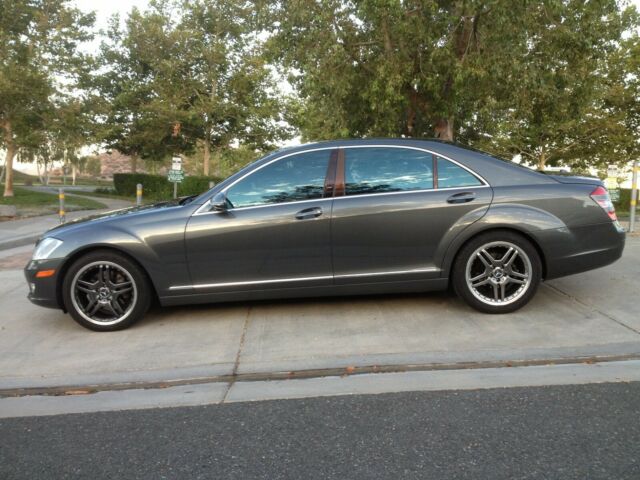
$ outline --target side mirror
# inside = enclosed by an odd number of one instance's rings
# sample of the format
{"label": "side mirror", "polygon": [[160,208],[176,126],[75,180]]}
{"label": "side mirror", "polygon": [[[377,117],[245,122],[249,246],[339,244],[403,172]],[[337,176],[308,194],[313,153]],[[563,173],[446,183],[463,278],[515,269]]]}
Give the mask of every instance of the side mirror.
{"label": "side mirror", "polygon": [[228,207],[226,196],[223,192],[219,192],[210,199],[208,203],[211,210],[218,211],[226,211]]}

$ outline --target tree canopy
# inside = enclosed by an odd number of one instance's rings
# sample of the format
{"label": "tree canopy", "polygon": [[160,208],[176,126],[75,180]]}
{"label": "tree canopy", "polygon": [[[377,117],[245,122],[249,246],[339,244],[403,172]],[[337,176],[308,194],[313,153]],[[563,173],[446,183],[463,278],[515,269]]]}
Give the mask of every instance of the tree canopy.
{"label": "tree canopy", "polygon": [[6,151],[5,161],[6,175],[4,196],[13,196],[12,170],[13,159],[21,148],[33,152],[42,147],[49,139],[48,131],[53,112],[66,96],[74,94],[73,87],[79,76],[86,59],[78,50],[79,44],[92,36],[90,29],[94,20],[94,14],[85,14],[72,7],[70,0],[0,0],[0,128],[2,132],[2,145]]}
{"label": "tree canopy", "polygon": [[[627,161],[640,152],[640,21],[636,11],[621,0],[543,0],[538,2],[490,0],[221,0],[152,0],[147,8],[113,18],[105,32],[94,32],[93,15],[78,11],[69,0],[0,0],[0,146],[6,150],[6,195],[12,195],[11,169],[14,157],[47,162],[58,158],[72,164],[79,161],[81,146],[98,145],[131,156],[134,171],[137,160],[162,161],[173,155],[190,156],[204,175],[227,173],[233,163],[246,163],[253,154],[273,148],[296,133],[306,140],[353,137],[433,137],[466,143],[502,156],[520,155],[524,162],[539,168],[559,164],[583,168]],[[79,46],[99,33],[100,51],[90,55]]]}
{"label": "tree canopy", "polygon": [[[271,25],[270,53],[289,74],[289,79],[300,94],[294,121],[307,139],[368,136],[436,137],[470,143],[504,155],[519,154],[542,169],[546,163],[563,160],[612,161],[617,144],[610,139],[622,136],[639,138],[637,134],[613,119],[611,74],[626,75],[621,59],[630,59],[631,52],[625,53],[621,35],[639,24],[633,8],[623,8],[614,0],[583,1],[575,0],[548,0],[539,2],[470,0],[356,1],[327,0],[320,2],[284,0],[263,5],[265,25]],[[629,92],[618,80],[618,93]]]}

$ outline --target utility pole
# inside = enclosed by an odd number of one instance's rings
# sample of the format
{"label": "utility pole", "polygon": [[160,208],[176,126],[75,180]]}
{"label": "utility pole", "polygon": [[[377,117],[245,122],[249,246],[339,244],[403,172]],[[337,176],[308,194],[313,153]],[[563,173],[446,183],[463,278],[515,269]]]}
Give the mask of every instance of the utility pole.
{"label": "utility pole", "polygon": [[629,231],[631,232],[635,231],[636,225],[636,206],[638,203],[638,171],[640,171],[640,167],[638,165],[638,160],[633,160],[633,172],[631,175],[631,199],[629,213]]}

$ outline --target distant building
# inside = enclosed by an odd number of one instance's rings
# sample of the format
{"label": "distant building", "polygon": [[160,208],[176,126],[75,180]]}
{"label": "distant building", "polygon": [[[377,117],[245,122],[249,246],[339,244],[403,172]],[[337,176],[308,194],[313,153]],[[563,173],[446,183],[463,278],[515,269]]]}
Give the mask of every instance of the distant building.
{"label": "distant building", "polygon": [[[114,150],[114,151],[102,153],[97,156],[100,162],[100,176],[104,178],[113,178],[114,173],[129,173],[132,171],[131,162],[131,157]],[[137,172],[145,173],[144,166],[142,161],[138,161],[137,168]]]}

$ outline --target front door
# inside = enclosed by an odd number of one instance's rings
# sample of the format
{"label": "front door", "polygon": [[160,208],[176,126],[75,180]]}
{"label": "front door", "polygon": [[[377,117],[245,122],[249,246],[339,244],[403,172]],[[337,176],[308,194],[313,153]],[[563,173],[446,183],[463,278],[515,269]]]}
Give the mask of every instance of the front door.
{"label": "front door", "polygon": [[189,268],[194,288],[200,293],[274,289],[330,285],[332,281],[330,234],[330,224],[333,190],[325,185],[331,150],[327,149],[285,156],[260,167],[230,186],[226,192],[229,208],[225,211],[194,214],[188,223],[186,231],[186,245]]}
{"label": "front door", "polygon": [[[332,218],[332,234],[335,284],[369,283],[437,278],[441,275],[434,255],[448,232],[473,210],[488,208],[492,197],[491,189],[481,180],[461,166],[422,150],[387,147],[353,147],[340,150],[338,170],[345,180],[338,191],[343,195],[335,197]],[[342,183],[339,175],[337,184]]]}

